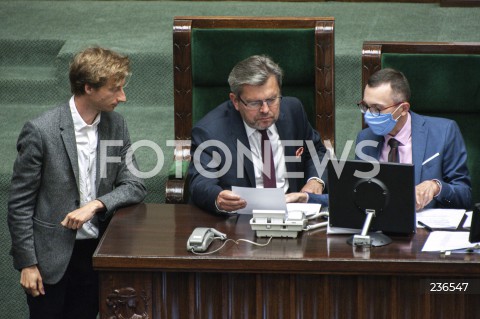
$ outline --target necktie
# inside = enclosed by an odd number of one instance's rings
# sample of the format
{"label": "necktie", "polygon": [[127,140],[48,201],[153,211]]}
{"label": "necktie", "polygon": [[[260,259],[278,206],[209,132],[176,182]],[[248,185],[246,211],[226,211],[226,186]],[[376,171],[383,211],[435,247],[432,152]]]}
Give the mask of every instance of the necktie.
{"label": "necktie", "polygon": [[[262,136],[261,143],[261,149],[263,165],[263,168],[262,172],[264,188],[276,188],[276,183],[275,168],[273,158],[273,154],[269,138],[266,130],[259,130]],[[267,150],[265,150],[265,141],[269,141],[268,142]]]}
{"label": "necktie", "polygon": [[393,138],[391,138],[388,142],[389,145],[391,149],[388,155],[388,161],[390,162],[399,163],[399,153],[398,151],[399,141]]}

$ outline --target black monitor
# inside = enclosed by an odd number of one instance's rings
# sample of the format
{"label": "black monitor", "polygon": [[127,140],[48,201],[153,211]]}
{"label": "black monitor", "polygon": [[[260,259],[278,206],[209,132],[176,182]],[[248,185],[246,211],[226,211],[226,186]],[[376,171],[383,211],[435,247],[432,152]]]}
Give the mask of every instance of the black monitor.
{"label": "black monitor", "polygon": [[[354,160],[330,160],[327,165],[328,173],[329,213],[329,221],[330,227],[337,227],[355,229],[360,229],[362,234],[358,235],[357,240],[362,235],[368,235],[371,240],[370,244],[374,246],[381,246],[387,244],[391,241],[386,235],[405,235],[414,233],[416,229],[414,168],[412,164],[385,163]],[[360,241],[352,242],[358,244],[367,244]],[[369,228],[365,229],[366,222],[369,222]],[[351,238],[349,243],[355,240]],[[384,235],[377,233],[381,231]]]}
{"label": "black monitor", "polygon": [[469,234],[469,241],[472,243],[479,243],[480,241],[480,203],[475,203],[473,209],[471,222]]}

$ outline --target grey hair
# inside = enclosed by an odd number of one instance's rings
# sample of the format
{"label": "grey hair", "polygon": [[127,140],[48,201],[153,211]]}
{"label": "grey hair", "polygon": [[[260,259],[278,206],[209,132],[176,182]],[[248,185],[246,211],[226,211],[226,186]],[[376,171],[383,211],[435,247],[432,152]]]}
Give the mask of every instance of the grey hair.
{"label": "grey hair", "polygon": [[282,87],[283,71],[270,57],[264,55],[254,55],[237,63],[229,74],[228,81],[231,92],[238,96],[238,95],[242,93],[242,89],[244,85],[250,85],[257,86],[265,84],[266,82],[272,75],[276,77],[279,87]]}

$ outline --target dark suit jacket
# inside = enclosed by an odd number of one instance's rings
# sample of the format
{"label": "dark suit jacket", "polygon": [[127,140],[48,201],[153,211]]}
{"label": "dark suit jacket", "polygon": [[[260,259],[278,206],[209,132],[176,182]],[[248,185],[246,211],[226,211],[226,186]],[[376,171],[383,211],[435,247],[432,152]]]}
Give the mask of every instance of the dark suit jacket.
{"label": "dark suit jacket", "polygon": [[[424,116],[419,115],[410,111],[412,128],[412,157],[415,173],[415,184],[417,185],[423,181],[434,179],[441,181],[442,185],[442,191],[426,208],[438,207],[453,208],[462,208],[469,209],[472,207],[471,190],[471,183],[468,170],[466,163],[467,159],[467,154],[465,145],[460,131],[457,124],[453,121],[448,119]],[[356,143],[366,140],[371,140],[379,142],[377,147],[366,147],[361,151],[365,154],[378,160],[380,156],[384,141],[384,137],[375,135],[368,127],[358,134]],[[422,165],[428,159],[438,153],[438,156]]]}
{"label": "dark suit jacket", "polygon": [[[190,195],[190,200],[198,206],[209,211],[215,211],[215,201],[219,193],[225,189],[229,189],[233,186],[256,187],[253,164],[250,160],[243,157],[237,158],[238,151],[237,142],[241,143],[248,149],[250,148],[242,117],[230,101],[226,101],[210,112],[195,125],[192,131],[192,145],[191,149],[192,161],[189,167]],[[289,192],[300,191],[308,178],[327,176],[317,171],[315,164],[321,162],[326,151],[318,133],[311,126],[301,103],[297,98],[289,97],[284,97],[281,102],[279,118],[275,124],[281,140],[292,140],[301,141],[303,145],[289,146],[285,147],[285,157],[292,157],[286,161],[287,172],[303,172],[304,178],[289,178]],[[214,140],[217,145],[205,149],[201,152],[196,152],[201,143]],[[289,162],[295,155],[297,150],[303,146],[304,151],[298,162]],[[231,154],[231,166],[225,169],[226,158],[221,146]],[[197,170],[196,165],[216,176],[205,177]],[[306,141],[313,141],[315,151],[312,158]],[[218,160],[220,164],[213,168],[207,166],[213,160]],[[217,171],[224,169],[225,173]]]}
{"label": "dark suit jacket", "polygon": [[[44,282],[48,284],[55,284],[61,279],[68,265],[75,241],[76,231],[65,228],[60,223],[68,213],[78,208],[80,203],[78,184],[79,171],[74,126],[68,103],[51,110],[24,125],[17,142],[18,155],[15,161],[8,204],[8,222],[12,239],[12,254],[15,268],[21,269],[37,263]],[[96,185],[97,189],[97,199],[105,204],[107,212],[97,214],[100,225],[100,229],[104,229],[114,211],[120,207],[140,202],[145,198],[146,191],[143,181],[132,174],[128,168],[125,159],[126,152],[130,146],[130,139],[126,123],[123,117],[116,112],[102,113],[98,128],[97,167]],[[111,146],[106,149],[110,160],[115,157],[123,159],[120,163],[106,163],[106,177],[100,178],[101,169],[100,164],[102,158],[100,145],[102,140],[117,140],[122,142],[123,146]]]}

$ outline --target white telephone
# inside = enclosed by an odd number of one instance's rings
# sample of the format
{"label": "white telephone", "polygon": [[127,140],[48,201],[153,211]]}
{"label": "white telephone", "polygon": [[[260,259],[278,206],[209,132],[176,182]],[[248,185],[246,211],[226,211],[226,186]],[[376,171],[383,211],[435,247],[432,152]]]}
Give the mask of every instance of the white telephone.
{"label": "white telephone", "polygon": [[218,238],[224,240],[227,238],[226,234],[222,233],[217,230],[213,228],[199,227],[194,229],[187,242],[187,250],[197,252],[205,252],[213,240],[213,239]]}

